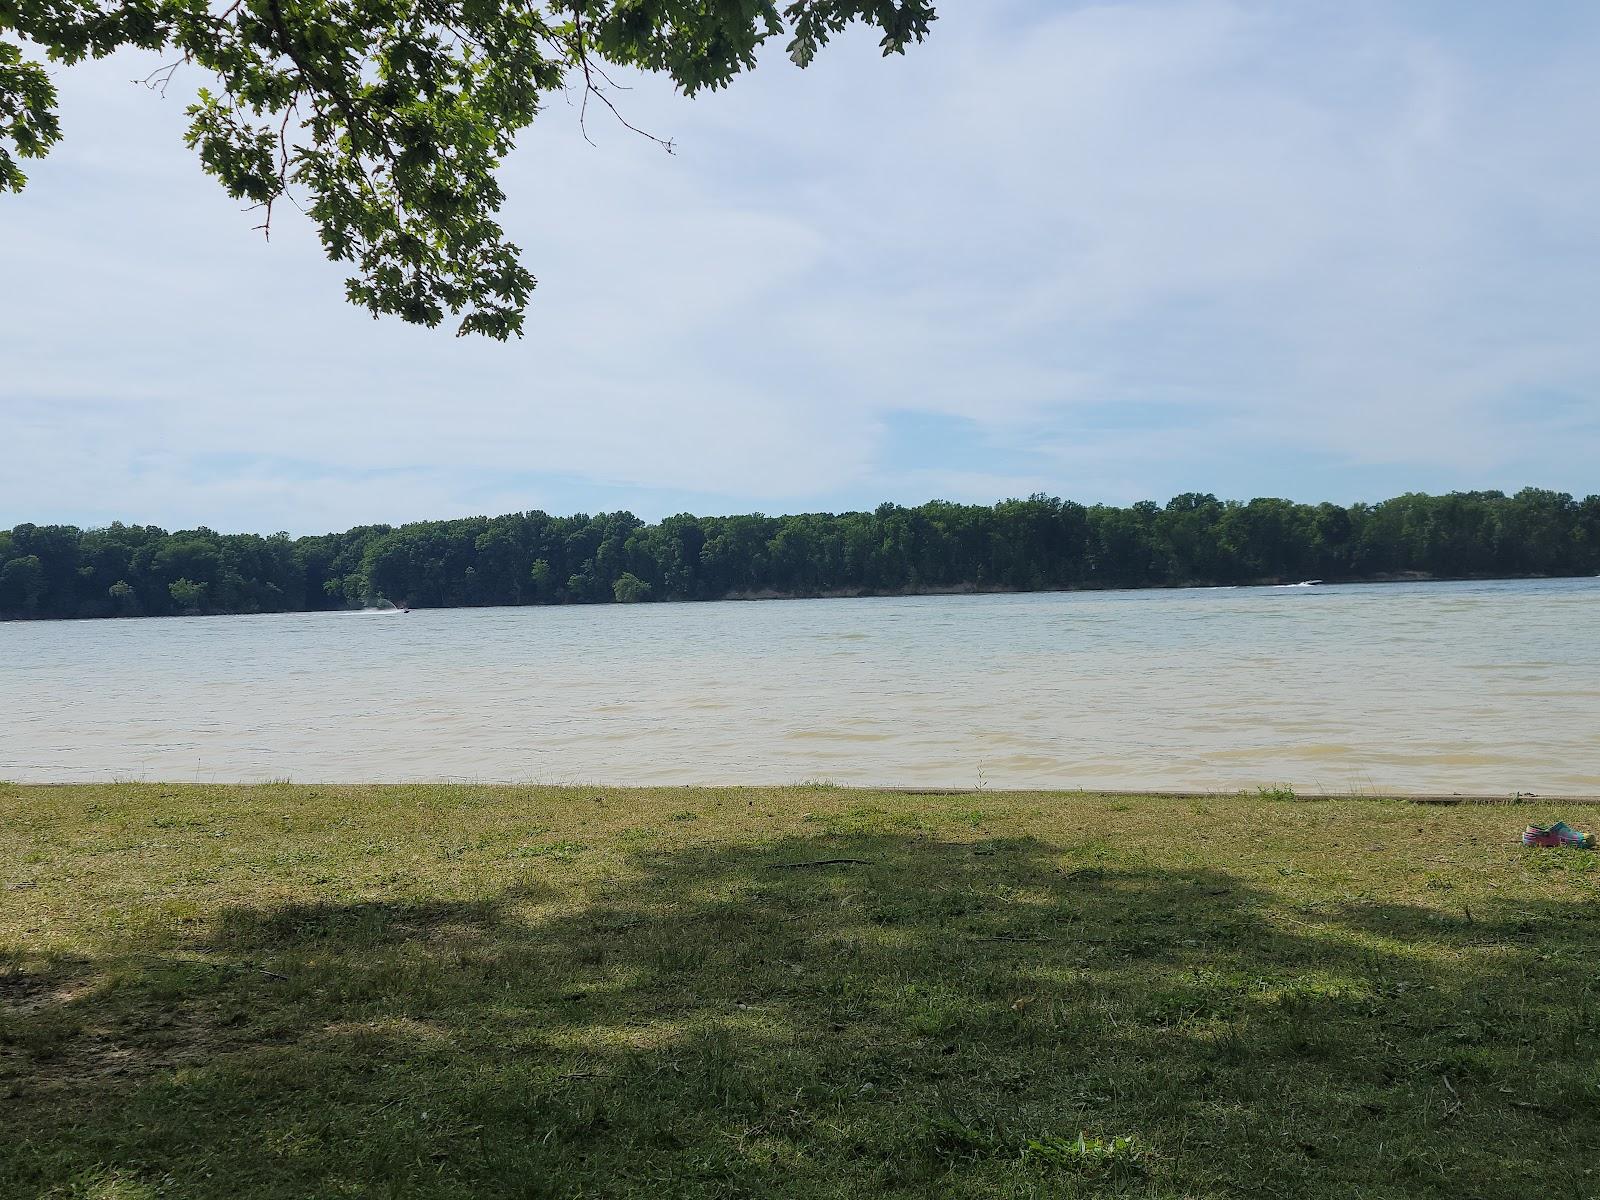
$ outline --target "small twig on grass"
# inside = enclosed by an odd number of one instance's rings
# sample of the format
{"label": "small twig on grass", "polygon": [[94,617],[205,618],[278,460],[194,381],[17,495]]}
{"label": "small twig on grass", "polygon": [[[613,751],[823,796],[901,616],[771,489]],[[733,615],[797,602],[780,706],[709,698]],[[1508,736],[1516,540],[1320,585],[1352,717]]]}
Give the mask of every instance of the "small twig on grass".
{"label": "small twig on grass", "polygon": [[1441,1075],[1442,1081],[1454,1102],[1448,1105],[1444,1114],[1444,1119],[1449,1119],[1463,1108],[1463,1103],[1457,1091],[1447,1075]]}
{"label": "small twig on grass", "polygon": [[270,978],[282,981],[288,981],[289,977],[285,975],[263,968],[256,968],[262,974]]}
{"label": "small twig on grass", "polygon": [[773,869],[795,869],[819,867],[833,865],[871,865],[869,860],[863,860],[851,858],[833,858],[820,860],[791,863],[770,864]]}

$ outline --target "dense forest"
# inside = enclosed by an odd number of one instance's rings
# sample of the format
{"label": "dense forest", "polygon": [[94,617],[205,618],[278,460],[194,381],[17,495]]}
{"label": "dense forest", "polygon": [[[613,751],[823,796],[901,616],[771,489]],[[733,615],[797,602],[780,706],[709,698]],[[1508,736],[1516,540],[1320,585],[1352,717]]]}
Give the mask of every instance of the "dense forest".
{"label": "dense forest", "polygon": [[1529,488],[1510,496],[1497,492],[1405,495],[1371,505],[1300,504],[1274,498],[1231,503],[1203,493],[1123,507],[1078,504],[1040,495],[986,506],[934,501],[914,508],[885,503],[872,512],[784,516],[672,517],[651,525],[626,512],[554,517],[542,512],[359,528],[317,537],[225,535],[203,528],[175,532],[118,523],[99,529],[24,524],[0,533],[0,618],[95,617],[334,609],[388,602],[427,607],[614,602],[978,590],[1034,590],[1440,577],[1566,576],[1600,574],[1600,499]]}

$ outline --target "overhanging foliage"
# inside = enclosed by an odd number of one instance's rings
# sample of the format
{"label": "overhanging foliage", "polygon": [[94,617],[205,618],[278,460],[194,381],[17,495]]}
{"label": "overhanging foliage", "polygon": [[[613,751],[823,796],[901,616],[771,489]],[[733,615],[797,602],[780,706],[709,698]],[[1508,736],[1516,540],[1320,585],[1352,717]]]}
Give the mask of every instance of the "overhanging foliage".
{"label": "overhanging foliage", "polygon": [[0,0],[0,51],[0,191],[19,191],[26,181],[19,160],[42,157],[61,138],[55,87],[40,58],[70,65],[132,46],[164,56],[148,82],[162,87],[181,66],[193,64],[213,78],[188,109],[187,143],[233,197],[251,202],[269,232],[276,204],[288,198],[312,218],[329,259],[350,265],[348,299],[373,313],[437,327],[448,315],[459,318],[458,331],[504,339],[520,332],[534,279],[496,218],[505,198],[496,175],[518,132],[534,120],[546,95],[571,85],[609,107],[607,65],[629,66],[667,74],[687,94],[722,87],[753,64],[762,44],[786,36],[789,58],[805,67],[832,36],[857,21],[878,29],[885,55],[925,38],[935,14],[930,0],[587,0],[562,5],[512,0],[174,0]]}

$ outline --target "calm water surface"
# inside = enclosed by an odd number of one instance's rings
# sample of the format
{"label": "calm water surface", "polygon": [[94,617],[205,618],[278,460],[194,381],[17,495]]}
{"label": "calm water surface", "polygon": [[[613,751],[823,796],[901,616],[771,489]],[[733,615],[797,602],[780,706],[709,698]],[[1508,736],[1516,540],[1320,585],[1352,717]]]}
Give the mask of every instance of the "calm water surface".
{"label": "calm water surface", "polygon": [[0,624],[0,778],[24,781],[135,779],[349,781],[439,779],[630,783],[791,783],[814,778],[864,784],[1225,789],[1283,782],[1308,789],[1600,793],[1600,580],[467,610]]}

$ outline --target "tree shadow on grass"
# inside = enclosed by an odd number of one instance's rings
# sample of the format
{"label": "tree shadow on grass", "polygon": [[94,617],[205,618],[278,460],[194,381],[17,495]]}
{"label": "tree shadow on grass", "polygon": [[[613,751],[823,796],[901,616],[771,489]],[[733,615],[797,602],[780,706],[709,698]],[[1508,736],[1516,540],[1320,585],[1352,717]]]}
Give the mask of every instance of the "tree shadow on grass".
{"label": "tree shadow on grass", "polygon": [[194,938],[145,953],[0,971],[1,1190],[7,1195],[199,1196],[804,1196],[939,1195],[1588,1196],[1598,1184],[1580,1147],[1597,1144],[1595,922],[1576,905],[1517,903],[1470,914],[1395,905],[1298,910],[1221,872],[1156,870],[1097,846],[1066,849],[1027,839],[952,843],[878,833],[641,854],[631,875],[578,888],[537,882],[474,902],[383,900],[220,910]]}

